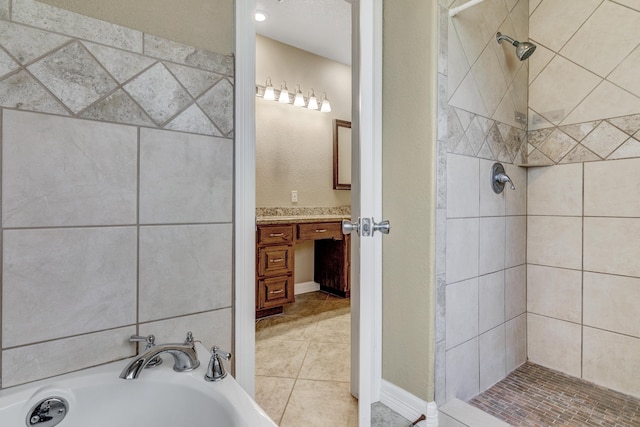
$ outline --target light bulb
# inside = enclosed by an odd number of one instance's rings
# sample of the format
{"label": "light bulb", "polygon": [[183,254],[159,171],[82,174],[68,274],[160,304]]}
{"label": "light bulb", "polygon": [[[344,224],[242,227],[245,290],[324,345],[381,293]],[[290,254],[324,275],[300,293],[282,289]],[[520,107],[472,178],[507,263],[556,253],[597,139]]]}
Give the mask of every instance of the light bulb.
{"label": "light bulb", "polygon": [[325,92],[324,97],[321,106],[321,112],[331,112],[331,108],[330,103]]}
{"label": "light bulb", "polygon": [[281,103],[289,103],[289,97],[288,90],[286,86],[286,82],[283,82],[281,88],[281,90],[278,101]]}
{"label": "light bulb", "polygon": [[266,14],[264,12],[260,11],[256,11],[255,14],[255,21],[258,22],[264,22],[267,18]]}
{"label": "light bulb", "polygon": [[311,93],[309,97],[308,102],[307,108],[309,109],[316,110],[318,109],[318,105],[317,100],[314,93],[313,89],[311,89]]}
{"label": "light bulb", "polygon": [[271,82],[271,79],[268,77],[266,81],[265,87],[265,91],[263,97],[263,99],[272,101],[275,100],[275,94],[274,89]]}
{"label": "light bulb", "polygon": [[294,106],[301,107],[305,105],[304,97],[300,89],[300,87],[298,84],[293,104]]}

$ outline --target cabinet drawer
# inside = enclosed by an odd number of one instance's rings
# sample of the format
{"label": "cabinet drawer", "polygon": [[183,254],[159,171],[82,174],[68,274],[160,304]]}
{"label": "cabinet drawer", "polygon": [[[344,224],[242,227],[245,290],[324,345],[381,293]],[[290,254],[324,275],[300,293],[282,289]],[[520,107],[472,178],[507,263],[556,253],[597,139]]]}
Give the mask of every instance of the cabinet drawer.
{"label": "cabinet drawer", "polygon": [[293,240],[293,226],[289,225],[283,226],[276,225],[272,226],[258,226],[257,235],[257,244],[270,244],[291,243]]}
{"label": "cabinet drawer", "polygon": [[297,239],[301,241],[306,240],[330,239],[339,240],[343,240],[343,235],[340,222],[331,222],[329,223],[319,223],[297,224]]}
{"label": "cabinet drawer", "polygon": [[258,276],[269,276],[286,274],[292,271],[293,251],[293,247],[281,245],[279,246],[273,246],[258,248]]}
{"label": "cabinet drawer", "polygon": [[292,276],[286,276],[263,279],[258,281],[258,309],[264,309],[292,302],[294,302],[294,296]]}

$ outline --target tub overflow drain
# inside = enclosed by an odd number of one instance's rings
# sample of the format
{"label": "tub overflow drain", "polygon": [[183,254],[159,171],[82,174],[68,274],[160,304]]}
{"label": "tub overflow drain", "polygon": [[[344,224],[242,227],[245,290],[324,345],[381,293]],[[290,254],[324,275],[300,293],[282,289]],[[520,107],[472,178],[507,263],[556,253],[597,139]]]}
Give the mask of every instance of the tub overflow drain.
{"label": "tub overflow drain", "polygon": [[32,407],[27,415],[26,422],[26,426],[53,427],[62,421],[68,412],[68,404],[66,400],[60,397],[50,397],[45,399],[44,399]]}

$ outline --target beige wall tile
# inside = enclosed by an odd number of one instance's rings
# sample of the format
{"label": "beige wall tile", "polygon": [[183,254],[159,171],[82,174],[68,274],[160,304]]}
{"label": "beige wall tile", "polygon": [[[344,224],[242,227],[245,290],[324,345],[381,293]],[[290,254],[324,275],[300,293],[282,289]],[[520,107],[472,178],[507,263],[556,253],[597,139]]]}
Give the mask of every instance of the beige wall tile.
{"label": "beige wall tile", "polygon": [[[637,23],[640,19],[640,12],[634,11],[610,1],[604,1],[598,8],[572,37],[560,52],[563,56],[601,76],[605,77],[619,64],[626,58],[637,45],[640,37],[640,27]],[[599,52],[595,56],[593,52]]]}
{"label": "beige wall tile", "polygon": [[[555,51],[559,51],[561,47],[565,44],[601,2],[598,0],[565,0],[561,1],[547,0],[540,2],[536,0],[531,0],[533,4],[530,3],[530,10],[533,11],[529,22],[530,28],[530,37]],[[536,6],[536,2],[541,4]]]}
{"label": "beige wall tile", "polygon": [[461,43],[457,35],[455,28],[451,19],[449,19],[448,30],[448,96],[452,96],[467,74],[470,70],[470,66]]}
{"label": "beige wall tile", "polygon": [[582,340],[581,335],[582,329],[580,325],[529,313],[527,317],[527,351],[529,361],[557,370],[576,377],[581,377],[581,358]]}
{"label": "beige wall tile", "polygon": [[640,98],[628,92],[605,80],[600,84],[559,124],[564,125],[573,124],[608,118],[637,114],[640,109]]}
{"label": "beige wall tile", "polygon": [[582,269],[582,217],[563,217],[529,216],[527,224],[527,263],[575,269]]}
{"label": "beige wall tile", "polygon": [[454,347],[478,335],[478,309],[479,305],[478,294],[478,278],[452,284],[446,286],[446,335],[447,349]]}
{"label": "beige wall tile", "polygon": [[134,127],[100,123],[26,112],[3,110],[3,226],[8,227],[132,224],[136,222],[137,160],[137,131]]}
{"label": "beige wall tile", "polygon": [[27,346],[13,348],[2,352],[2,387],[8,387],[65,373],[128,357],[133,356],[135,351],[135,346],[129,343],[128,338],[137,331],[134,326],[121,328],[72,337],[59,340],[49,341]]}
{"label": "beige wall tile", "polygon": [[638,11],[640,11],[640,0],[617,0],[618,3],[623,4],[634,9]]}
{"label": "beige wall tile", "polygon": [[[483,182],[478,180],[480,159],[472,157],[463,156],[452,154],[447,155],[447,218],[468,217],[475,217],[479,216],[479,208],[480,186]],[[487,172],[487,180],[485,184],[489,186],[489,172]]]}
{"label": "beige wall tile", "polygon": [[534,55],[533,55],[528,59],[529,67],[529,84],[533,82],[537,77],[541,71],[545,68],[554,57],[556,53],[540,45],[538,45]]}
{"label": "beige wall tile", "polygon": [[505,326],[503,324],[479,336],[479,357],[480,379],[480,392],[486,390],[506,376],[506,345]]}
{"label": "beige wall tile", "polygon": [[140,227],[139,271],[139,321],[150,321],[231,306],[232,282],[231,273],[232,259],[232,233],[231,226],[227,224],[210,225],[150,226]]}
{"label": "beige wall tile", "polygon": [[600,385],[628,394],[636,396],[640,395],[640,383],[637,379],[637,375],[640,370],[640,360],[637,356],[640,352],[640,339],[591,328],[584,327],[584,347],[583,378],[588,381],[592,381]]}
{"label": "beige wall tile", "polygon": [[2,315],[3,337],[3,347],[9,347],[119,327],[135,323],[136,319],[136,245],[137,239],[135,227],[104,227],[106,228],[9,230],[4,230],[3,253],[3,311]]}
{"label": "beige wall tile", "polygon": [[232,192],[233,140],[142,128],[140,134],[140,223],[210,222],[230,222],[232,209]]}
{"label": "beige wall tile", "polygon": [[571,270],[533,265],[527,265],[527,312],[534,313],[580,324],[582,317],[582,272],[578,270]]}
{"label": "beige wall tile", "polygon": [[446,401],[456,397],[465,401],[479,393],[479,354],[478,339],[474,338],[461,345],[451,349],[446,352]]}
{"label": "beige wall tile", "polygon": [[447,220],[447,230],[446,275],[447,283],[453,283],[462,280],[474,277],[478,275],[479,233],[479,219],[451,219]]}
{"label": "beige wall tile", "polygon": [[510,320],[526,312],[527,286],[526,275],[527,267],[525,264],[517,267],[511,268],[505,270],[505,319]]}
{"label": "beige wall tile", "polygon": [[232,352],[232,325],[233,323],[231,307],[217,310],[158,321],[140,324],[139,329],[139,334],[144,335],[155,334],[157,343],[168,342],[180,342],[184,341],[187,332],[191,331],[195,339],[202,341],[203,345],[210,349],[214,345],[225,351]]}
{"label": "beige wall tile", "polygon": [[640,233],[640,218],[603,218],[585,217],[584,222],[584,269],[590,271],[640,277],[640,265],[637,261],[640,256],[640,242],[637,237]]}
{"label": "beige wall tile", "polygon": [[557,55],[542,71],[529,87],[529,107],[531,108],[551,122],[557,125],[603,80],[594,74]]}
{"label": "beige wall tile", "polygon": [[524,264],[526,261],[526,216],[514,216],[512,217],[506,217],[506,232],[505,255],[505,267],[508,268]]}
{"label": "beige wall tile", "polygon": [[505,277],[504,270],[483,276],[478,277],[479,326],[479,333],[481,334],[505,322]]}
{"label": "beige wall tile", "polygon": [[504,269],[505,265],[505,235],[506,237],[505,217],[489,217],[485,218],[480,218],[479,245],[479,274],[485,274]]}
{"label": "beige wall tile", "polygon": [[510,320],[505,325],[506,331],[506,366],[507,372],[508,374],[527,361],[527,322],[526,324],[527,314],[523,314]]}
{"label": "beige wall tile", "polygon": [[525,168],[509,164],[504,164],[505,171],[514,183],[516,190],[511,190],[505,191],[505,211],[506,215],[526,215],[527,211],[527,190],[528,186],[527,169]]}
{"label": "beige wall tile", "polygon": [[627,277],[584,272],[584,324],[590,326],[623,334],[631,335],[640,338],[640,310],[638,310],[638,301],[640,301],[640,279]]}
{"label": "beige wall tile", "polygon": [[549,215],[582,216],[582,195],[583,169],[581,164],[570,164],[549,167],[533,168],[528,169],[527,189],[528,193],[527,208],[529,215]]}
{"label": "beige wall tile", "polygon": [[633,217],[637,217],[640,213],[640,198],[631,196],[637,191],[637,184],[640,180],[640,159],[625,159],[625,160],[585,163],[584,168],[584,211],[586,216]]}

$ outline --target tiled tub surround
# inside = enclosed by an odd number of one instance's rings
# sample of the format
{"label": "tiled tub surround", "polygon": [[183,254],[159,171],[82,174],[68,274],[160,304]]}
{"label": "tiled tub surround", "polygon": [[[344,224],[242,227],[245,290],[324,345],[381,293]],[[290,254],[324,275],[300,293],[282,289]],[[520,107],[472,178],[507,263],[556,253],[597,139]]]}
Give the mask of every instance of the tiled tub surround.
{"label": "tiled tub surround", "polygon": [[528,163],[532,165],[542,165],[640,157],[640,86],[636,73],[640,65],[640,5],[637,1],[587,0],[557,1],[553,0],[531,1],[530,16],[530,39],[539,46],[535,53],[529,60],[529,132]]}
{"label": "tiled tub surround", "polygon": [[216,136],[231,136],[233,129],[233,61],[231,56],[208,52],[46,5],[33,0],[12,0],[12,15],[0,14],[0,68],[0,106],[103,121],[160,128]]}
{"label": "tiled tub surround", "polygon": [[188,329],[206,344],[232,349],[232,167],[233,163],[232,58],[195,49],[44,5],[31,0],[14,0],[0,5],[0,93],[2,136],[2,387],[10,386],[131,356],[136,349],[126,341],[130,333],[155,334],[159,342],[181,341]]}
{"label": "tiled tub surround", "polygon": [[529,169],[528,224],[527,258],[528,356],[530,361],[640,398],[639,364],[640,344],[640,311],[636,308],[640,295],[640,269],[637,261],[640,256],[640,244],[637,237],[640,230],[640,199],[637,195],[637,184],[640,180],[640,159],[623,159]]}

